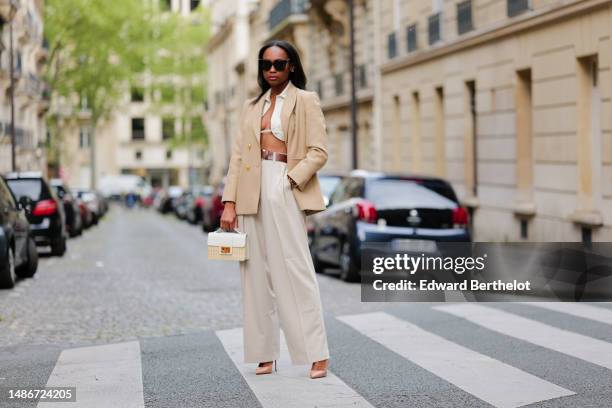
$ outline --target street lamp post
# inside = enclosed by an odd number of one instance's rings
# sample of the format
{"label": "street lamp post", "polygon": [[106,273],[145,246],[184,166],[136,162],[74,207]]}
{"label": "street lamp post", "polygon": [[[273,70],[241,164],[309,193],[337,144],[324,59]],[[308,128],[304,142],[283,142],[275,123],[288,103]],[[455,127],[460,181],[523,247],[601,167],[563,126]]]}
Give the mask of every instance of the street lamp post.
{"label": "street lamp post", "polygon": [[356,89],[355,66],[355,47],[354,24],[354,4],[353,0],[348,0],[349,15],[350,53],[350,60],[349,64],[350,68],[351,92],[351,126],[352,148],[352,168],[355,169],[358,167],[358,148],[357,125],[357,110]]}
{"label": "street lamp post", "polygon": [[11,165],[13,173],[17,170],[16,159],[16,143],[15,120],[15,116],[14,87],[15,83],[14,78],[14,60],[13,37],[13,20],[16,10],[15,6],[11,3],[9,29],[9,51],[10,55],[9,58],[10,70],[9,68],[10,76],[10,90],[9,94],[11,109]]}

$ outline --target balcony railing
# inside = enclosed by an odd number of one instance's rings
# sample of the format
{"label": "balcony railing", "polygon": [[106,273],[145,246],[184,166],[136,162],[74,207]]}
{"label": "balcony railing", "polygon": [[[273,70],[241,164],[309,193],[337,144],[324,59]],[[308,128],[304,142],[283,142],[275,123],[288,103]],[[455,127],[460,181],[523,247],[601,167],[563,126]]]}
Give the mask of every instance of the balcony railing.
{"label": "balcony railing", "polygon": [[271,9],[268,21],[270,30],[273,30],[285,20],[291,16],[297,14],[301,14],[308,8],[310,4],[309,0],[281,0]]}

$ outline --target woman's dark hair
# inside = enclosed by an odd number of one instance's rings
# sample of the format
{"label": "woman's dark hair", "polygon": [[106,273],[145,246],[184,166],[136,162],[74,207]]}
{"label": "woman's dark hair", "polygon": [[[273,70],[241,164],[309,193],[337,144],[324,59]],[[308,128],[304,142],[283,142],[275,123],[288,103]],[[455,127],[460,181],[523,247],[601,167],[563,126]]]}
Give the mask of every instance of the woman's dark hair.
{"label": "woman's dark hair", "polygon": [[[293,64],[294,70],[293,72],[289,72],[289,81],[291,81],[294,86],[301,89],[305,89],[307,81],[298,52],[292,44],[286,41],[280,40],[271,40],[264,44],[259,51],[258,55],[258,59],[262,59],[265,51],[268,47],[276,46],[281,48],[286,52],[291,64]],[[253,104],[257,103],[261,97],[265,94],[270,87],[269,83],[264,79],[263,72],[258,66],[257,80],[262,92],[259,95],[252,103]]]}

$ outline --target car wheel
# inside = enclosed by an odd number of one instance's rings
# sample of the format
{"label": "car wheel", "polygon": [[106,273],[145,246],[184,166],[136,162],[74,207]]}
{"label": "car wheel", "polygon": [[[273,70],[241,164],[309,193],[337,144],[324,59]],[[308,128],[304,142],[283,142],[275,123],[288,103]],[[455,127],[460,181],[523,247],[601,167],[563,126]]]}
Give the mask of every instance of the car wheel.
{"label": "car wheel", "polygon": [[23,265],[20,266],[17,270],[17,275],[24,278],[32,277],[36,273],[38,265],[38,254],[35,242],[32,238],[28,238],[27,257],[27,262]]}
{"label": "car wheel", "polygon": [[351,255],[351,247],[349,242],[345,242],[342,247],[342,252],[340,256],[340,265],[341,273],[340,275],[341,279],[347,282],[355,282],[360,281],[359,269],[356,262],[355,257]]}
{"label": "car wheel", "polygon": [[0,288],[7,288],[5,289],[13,288],[15,284],[16,278],[14,259],[14,254],[13,250],[10,246],[7,253],[6,261],[5,265],[2,265],[0,272]]}
{"label": "car wheel", "polygon": [[63,235],[61,238],[51,244],[51,249],[52,255],[57,256],[63,256],[66,251],[66,239]]}

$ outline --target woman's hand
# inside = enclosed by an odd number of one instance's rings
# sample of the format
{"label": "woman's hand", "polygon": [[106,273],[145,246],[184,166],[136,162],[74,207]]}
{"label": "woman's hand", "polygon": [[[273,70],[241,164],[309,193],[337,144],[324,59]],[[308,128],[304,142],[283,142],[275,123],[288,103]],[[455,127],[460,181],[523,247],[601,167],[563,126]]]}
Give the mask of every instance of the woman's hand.
{"label": "woman's hand", "polygon": [[220,227],[226,231],[230,231],[238,227],[237,218],[235,208],[235,203],[229,201],[225,203],[223,212],[220,221]]}

